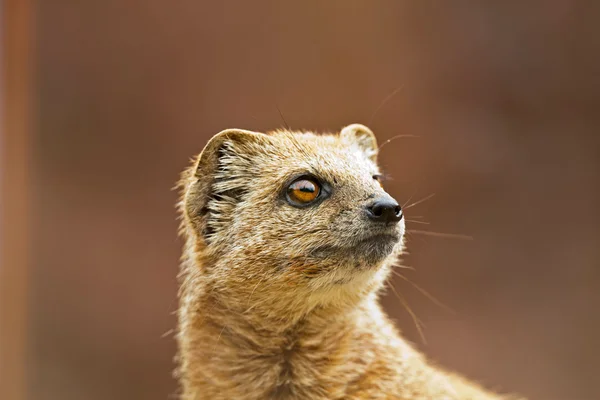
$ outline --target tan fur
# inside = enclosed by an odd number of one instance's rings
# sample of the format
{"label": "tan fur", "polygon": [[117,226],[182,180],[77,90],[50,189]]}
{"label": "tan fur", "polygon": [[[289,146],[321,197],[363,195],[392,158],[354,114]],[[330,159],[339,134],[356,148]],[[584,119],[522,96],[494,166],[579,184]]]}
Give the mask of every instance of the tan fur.
{"label": "tan fur", "polygon": [[[177,376],[180,380],[183,400],[212,399],[404,399],[418,400],[467,399],[480,400],[501,398],[457,376],[446,372],[431,364],[399,335],[378,304],[378,293],[402,249],[402,240],[391,247],[360,247],[357,240],[370,232],[370,225],[361,212],[370,198],[387,194],[372,175],[380,173],[376,164],[377,148],[375,137],[368,128],[356,124],[344,128],[339,134],[317,135],[307,132],[278,131],[267,134],[238,130],[226,130],[214,136],[182,177],[180,211],[182,220],[181,233],[186,240],[182,260],[178,340],[179,348]],[[291,178],[304,173],[312,173],[331,184],[331,195],[316,206],[304,208],[291,207],[282,195]],[[398,238],[404,236],[404,220],[397,227]],[[365,249],[364,253],[356,254],[356,248]]]}

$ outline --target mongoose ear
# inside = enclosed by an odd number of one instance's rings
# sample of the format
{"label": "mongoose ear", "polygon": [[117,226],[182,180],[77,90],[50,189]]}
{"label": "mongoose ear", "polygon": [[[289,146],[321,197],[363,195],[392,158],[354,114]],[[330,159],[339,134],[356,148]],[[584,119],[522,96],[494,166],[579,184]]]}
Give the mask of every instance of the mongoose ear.
{"label": "mongoose ear", "polygon": [[377,141],[373,132],[365,126],[361,124],[351,124],[342,129],[340,135],[344,141],[351,145],[357,146],[360,150],[364,152],[367,157],[374,162],[376,162],[378,151]]}
{"label": "mongoose ear", "polygon": [[241,195],[245,181],[244,177],[251,169],[251,160],[249,156],[257,150],[265,138],[265,134],[239,129],[226,129],[212,137],[197,158],[192,167],[188,170],[186,187],[182,202],[185,218],[200,232],[205,236],[209,234],[211,230],[207,220],[207,215],[209,211],[209,203],[211,199],[223,200],[220,204],[222,211],[226,211],[226,207],[233,207]]}
{"label": "mongoose ear", "polygon": [[237,153],[240,153],[247,149],[247,146],[260,142],[264,134],[240,129],[227,129],[218,133],[210,139],[198,157],[195,170],[195,176],[202,177],[212,173],[216,168],[218,164],[219,158],[229,151]]}

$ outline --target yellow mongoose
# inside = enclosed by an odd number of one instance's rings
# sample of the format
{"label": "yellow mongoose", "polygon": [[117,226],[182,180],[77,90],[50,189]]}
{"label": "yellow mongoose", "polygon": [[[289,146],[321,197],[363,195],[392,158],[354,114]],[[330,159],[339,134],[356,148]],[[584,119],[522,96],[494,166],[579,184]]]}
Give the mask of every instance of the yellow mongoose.
{"label": "yellow mongoose", "polygon": [[404,223],[401,206],[381,187],[376,159],[378,150],[374,134],[366,126],[355,124],[346,127],[336,134],[320,135],[282,130],[266,134],[234,129],[223,131],[213,137],[181,179],[181,233],[186,241],[182,259],[178,339],[179,350],[177,375],[181,383],[181,400],[209,399],[399,399],[414,400],[471,399],[476,400],[505,398],[431,364],[399,335],[378,304],[378,293],[403,247]]}

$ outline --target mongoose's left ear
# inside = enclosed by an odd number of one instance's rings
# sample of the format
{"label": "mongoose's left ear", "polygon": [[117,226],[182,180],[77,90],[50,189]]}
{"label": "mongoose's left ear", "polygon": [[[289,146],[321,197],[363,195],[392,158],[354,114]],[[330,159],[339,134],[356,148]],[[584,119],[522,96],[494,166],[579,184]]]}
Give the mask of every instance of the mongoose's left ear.
{"label": "mongoose's left ear", "polygon": [[342,129],[340,135],[342,139],[350,145],[354,145],[364,152],[367,157],[374,162],[376,162],[378,150],[377,142],[374,133],[367,127],[361,124],[351,124]]}

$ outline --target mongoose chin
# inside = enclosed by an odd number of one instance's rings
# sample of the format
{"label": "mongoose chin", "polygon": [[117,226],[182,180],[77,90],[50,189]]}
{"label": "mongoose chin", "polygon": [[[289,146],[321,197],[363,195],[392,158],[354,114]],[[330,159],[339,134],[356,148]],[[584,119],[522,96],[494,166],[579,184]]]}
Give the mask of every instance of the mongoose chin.
{"label": "mongoose chin", "polygon": [[405,229],[403,212],[397,201],[384,190],[377,162],[378,148],[374,134],[365,126],[353,123],[337,133],[320,135],[309,132],[275,131],[266,134],[236,129],[222,131],[213,137],[181,178],[179,209],[182,221],[180,231],[185,240],[180,277],[181,289],[177,340],[179,346],[177,376],[181,384],[181,400],[212,399],[395,399],[418,400],[467,399],[475,400],[509,398],[489,392],[477,385],[432,364],[399,335],[378,304],[378,294],[403,247]]}

